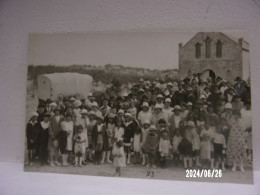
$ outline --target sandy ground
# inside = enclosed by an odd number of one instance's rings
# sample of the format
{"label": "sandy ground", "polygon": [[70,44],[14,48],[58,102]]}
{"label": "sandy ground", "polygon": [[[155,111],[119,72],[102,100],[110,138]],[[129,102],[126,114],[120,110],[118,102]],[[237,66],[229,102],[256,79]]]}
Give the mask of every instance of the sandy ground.
{"label": "sandy ground", "polygon": [[[243,173],[239,171],[233,172],[229,170],[224,171],[222,177],[218,178],[186,178],[186,170],[181,167],[176,167],[169,162],[166,168],[157,168],[153,169],[154,173],[155,173],[154,177],[146,176],[147,170],[149,169],[141,165],[133,165],[131,164],[124,168],[122,168],[122,173],[121,177],[133,178],[146,179],[158,179],[171,180],[194,181],[228,183],[253,184],[253,174],[252,167],[246,167],[245,170],[247,170]],[[32,166],[25,166],[23,170],[30,172],[40,172],[57,173],[74,174],[83,175],[100,176],[104,176],[113,177],[115,172],[115,168],[110,164],[95,165],[91,163],[87,165],[80,167],[72,167],[74,166],[65,167],[59,166],[53,167],[46,165],[41,167],[37,162]]]}

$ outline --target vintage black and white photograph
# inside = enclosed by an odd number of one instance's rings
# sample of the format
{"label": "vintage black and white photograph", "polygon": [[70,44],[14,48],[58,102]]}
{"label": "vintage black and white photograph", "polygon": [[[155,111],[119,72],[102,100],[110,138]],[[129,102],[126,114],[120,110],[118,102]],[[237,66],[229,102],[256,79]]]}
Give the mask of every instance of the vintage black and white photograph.
{"label": "vintage black and white photograph", "polygon": [[24,170],[30,172],[43,172],[126,178],[155,179],[231,183],[253,184],[253,162],[250,69],[250,49],[248,31],[209,31],[189,32],[118,32],[102,33],[98,32],[84,33],[30,34],[28,48],[27,102],[26,113]]}

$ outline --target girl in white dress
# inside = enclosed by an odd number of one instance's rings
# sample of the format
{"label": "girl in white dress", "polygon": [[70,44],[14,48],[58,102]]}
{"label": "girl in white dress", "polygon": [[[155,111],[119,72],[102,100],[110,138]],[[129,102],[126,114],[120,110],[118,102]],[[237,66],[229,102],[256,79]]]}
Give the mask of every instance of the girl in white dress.
{"label": "girl in white dress", "polygon": [[116,141],[118,142],[115,142],[113,148],[112,152],[113,158],[113,166],[116,167],[116,171],[115,176],[121,176],[121,167],[125,167],[126,165],[126,161],[124,151],[123,142],[121,138]]}

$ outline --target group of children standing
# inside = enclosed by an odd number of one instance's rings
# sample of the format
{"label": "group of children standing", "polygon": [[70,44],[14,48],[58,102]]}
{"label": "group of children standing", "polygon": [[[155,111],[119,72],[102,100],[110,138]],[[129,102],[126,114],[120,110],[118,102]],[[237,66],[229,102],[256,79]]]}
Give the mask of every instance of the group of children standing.
{"label": "group of children standing", "polygon": [[[157,81],[153,84],[142,81],[131,89],[131,93],[126,96],[105,98],[98,103],[96,98],[91,94],[84,100],[60,96],[56,102],[52,101],[39,105],[37,111],[32,114],[26,128],[27,144],[29,165],[33,165],[35,158],[39,158],[41,165],[48,164],[52,166],[68,165],[81,166],[91,163],[98,165],[105,163],[113,164],[116,168],[116,175],[121,175],[121,168],[129,164],[140,164],[152,169],[158,166],[164,168],[172,164],[186,168],[225,169],[226,165],[232,166],[232,171],[235,171],[238,163],[241,171],[244,172],[244,163],[247,157],[252,163],[252,137],[250,100],[242,102],[240,97],[247,99],[248,90],[242,95],[235,95],[232,86],[226,87],[224,91],[229,90],[227,94],[220,92],[226,82],[198,82],[195,78],[190,81],[179,81],[176,90],[172,83],[164,84]],[[154,172],[150,169],[146,174],[154,177]],[[205,83],[214,91],[211,93]],[[203,94],[199,96],[198,90]]]}

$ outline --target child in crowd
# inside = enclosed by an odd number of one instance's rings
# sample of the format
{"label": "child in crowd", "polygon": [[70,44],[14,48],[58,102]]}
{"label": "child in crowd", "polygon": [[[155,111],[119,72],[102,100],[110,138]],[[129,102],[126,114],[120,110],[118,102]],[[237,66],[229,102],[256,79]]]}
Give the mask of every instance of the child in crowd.
{"label": "child in crowd", "polygon": [[167,130],[163,130],[161,133],[161,137],[159,142],[159,146],[160,158],[161,167],[164,168],[166,163],[166,158],[169,157],[171,148],[172,148],[171,145],[169,137],[169,134]]}
{"label": "child in crowd", "polygon": [[146,139],[150,126],[150,120],[145,120],[143,123],[143,128],[141,130],[141,140],[142,152],[142,156],[143,162],[142,160],[142,165],[145,166],[147,158],[147,156],[143,147],[145,143]]}
{"label": "child in crowd", "polygon": [[[158,150],[159,140],[159,135],[155,132],[157,131],[155,125],[152,125],[149,130],[149,133],[147,134],[145,143],[143,147],[148,156],[148,160],[147,167],[150,168],[156,168],[155,164],[156,154]],[[153,170],[148,170],[147,172],[147,176],[152,175],[150,176],[154,177],[154,173]]]}
{"label": "child in crowd", "polygon": [[179,144],[178,146],[178,150],[183,157],[183,163],[184,163],[183,165],[185,169],[188,167],[187,162],[188,160],[189,164],[189,167],[192,168],[192,152],[193,150],[191,141],[189,139],[188,133],[185,133],[183,138]]}
{"label": "child in crowd", "polygon": [[75,135],[74,136],[74,143],[75,141],[74,150],[75,158],[75,162],[74,166],[78,166],[78,164],[81,168],[82,164],[83,156],[85,153],[86,145],[85,147],[86,143],[87,136],[84,132],[83,134],[83,129],[82,125],[78,125],[80,126],[77,126],[76,131],[77,131]]}
{"label": "child in crowd", "polygon": [[126,161],[124,151],[123,143],[122,138],[119,138],[114,144],[112,152],[113,158],[113,166],[116,167],[116,171],[115,176],[121,176],[121,168],[126,166]]}
{"label": "child in crowd", "polygon": [[173,150],[173,160],[176,166],[179,166],[181,159],[180,153],[178,149],[178,147],[180,143],[182,140],[182,136],[181,136],[179,131],[177,130],[175,133],[174,137],[173,138],[172,146]]}
{"label": "child in crowd", "polygon": [[221,162],[221,167],[224,172],[225,168],[225,165],[224,158],[223,154],[225,154],[226,144],[225,138],[223,134],[222,135],[222,130],[220,124],[216,129],[216,133],[214,135],[213,139],[214,153],[216,165],[216,169],[220,168],[219,167],[219,163]]}

